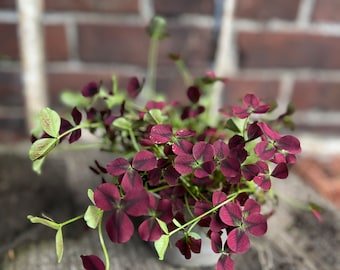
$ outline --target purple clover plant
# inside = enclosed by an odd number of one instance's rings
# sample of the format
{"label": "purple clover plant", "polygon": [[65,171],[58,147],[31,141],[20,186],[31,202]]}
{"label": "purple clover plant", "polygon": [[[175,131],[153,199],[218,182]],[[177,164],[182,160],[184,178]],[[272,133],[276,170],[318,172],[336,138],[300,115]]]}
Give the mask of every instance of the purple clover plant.
{"label": "purple clover plant", "polygon": [[[225,107],[220,109],[217,124],[212,125],[207,105],[210,101],[209,90],[216,81],[227,83],[226,79],[216,77],[211,71],[193,81],[179,56],[170,56],[182,73],[187,86],[188,103],[168,102],[164,99],[147,99],[141,107],[139,97],[145,91],[150,93],[153,77],[148,77],[144,84],[135,77],[131,78],[126,90],[118,90],[117,81],[113,80],[112,90],[106,90],[100,83],[90,82],[82,90],[68,119],[60,117],[58,113],[48,108],[42,110],[40,116],[42,132],[32,137],[32,145],[29,153],[35,171],[40,172],[44,160],[52,150],[67,140],[71,144],[79,140],[84,129],[101,136],[101,149],[112,153],[112,160],[104,165],[97,161],[89,168],[98,178],[98,187],[87,192],[91,203],[84,214],[62,223],[57,223],[46,218],[29,216],[30,222],[43,224],[57,231],[57,255],[60,262],[63,248],[62,227],[83,218],[89,228],[98,230],[102,238],[102,221],[106,220],[105,228],[110,240],[116,243],[126,243],[136,231],[143,241],[153,242],[160,258],[163,259],[171,237],[176,233],[183,236],[174,244],[188,260],[192,253],[200,253],[201,237],[209,237],[212,251],[221,255],[216,266],[217,270],[234,270],[232,257],[247,251],[250,246],[249,234],[259,237],[266,234],[268,213],[261,213],[261,206],[272,199],[271,180],[287,178],[289,167],[296,162],[296,156],[301,150],[299,140],[292,135],[281,135],[276,127],[288,123],[292,110],[275,120],[267,120],[266,116],[273,110],[273,106],[260,100],[256,95],[249,93],[243,97],[243,106]],[[110,262],[105,242],[101,241],[104,257],[104,261],[95,255],[81,255],[84,268],[88,270],[109,270]],[[158,17],[150,26],[151,42],[157,42],[165,36],[163,21]],[[200,236],[193,230],[196,226],[206,228],[206,235]],[[318,214],[314,206],[311,212]]]}

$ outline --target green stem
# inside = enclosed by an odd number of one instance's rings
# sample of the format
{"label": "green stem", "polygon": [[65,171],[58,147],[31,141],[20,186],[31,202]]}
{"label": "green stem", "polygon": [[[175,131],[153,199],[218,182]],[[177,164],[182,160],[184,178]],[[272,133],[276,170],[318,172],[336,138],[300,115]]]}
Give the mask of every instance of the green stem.
{"label": "green stem", "polygon": [[182,59],[179,59],[175,61],[176,66],[183,78],[184,82],[187,87],[191,86],[193,84],[193,80],[191,74],[190,74],[188,69],[184,63]]}
{"label": "green stem", "polygon": [[81,219],[85,216],[84,215],[83,213],[82,215],[80,215],[64,222],[59,224],[61,225],[60,226],[62,227],[69,224]]}
{"label": "green stem", "polygon": [[99,123],[94,123],[84,122],[86,123],[82,123],[66,131],[57,137],[58,140],[65,136],[66,136],[76,130],[83,128],[92,128],[99,127],[102,125]]}
{"label": "green stem", "polygon": [[101,218],[98,225],[98,233],[100,241],[100,242],[105,259],[105,270],[110,270],[110,261],[109,256],[105,243],[103,236],[102,227],[102,218]]}
{"label": "green stem", "polygon": [[156,77],[157,61],[157,55],[159,44],[159,40],[156,38],[151,38],[150,40],[150,44],[148,58],[147,76],[145,86],[142,92],[142,94],[145,100],[152,98],[155,94]]}
{"label": "green stem", "polygon": [[132,129],[127,130],[129,131],[129,136],[130,134],[131,141],[133,145],[133,146],[138,153],[140,150],[138,143],[137,143],[135,135]]}
{"label": "green stem", "polygon": [[196,223],[206,216],[214,212],[223,206],[232,201],[241,193],[248,192],[252,192],[252,190],[247,188],[248,189],[242,189],[234,193],[229,195],[227,200],[224,201],[207,211],[200,215],[196,217],[179,227],[169,233],[169,237],[170,236],[184,229],[188,226],[192,224]]}

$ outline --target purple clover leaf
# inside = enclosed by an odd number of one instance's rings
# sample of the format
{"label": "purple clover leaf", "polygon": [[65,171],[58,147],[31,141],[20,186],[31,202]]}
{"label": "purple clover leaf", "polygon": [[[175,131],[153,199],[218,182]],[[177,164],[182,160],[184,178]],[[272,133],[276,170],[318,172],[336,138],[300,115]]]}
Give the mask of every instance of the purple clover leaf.
{"label": "purple clover leaf", "polygon": [[192,150],[192,154],[181,154],[176,157],[174,161],[174,166],[177,171],[181,174],[188,174],[194,172],[194,176],[199,178],[203,178],[208,176],[212,174],[215,169],[214,154],[214,149],[212,145],[206,142],[200,141],[193,146]]}
{"label": "purple clover leaf", "polygon": [[123,158],[118,158],[113,160],[106,165],[106,170],[110,175],[122,177],[122,182],[121,182],[123,189],[127,190],[130,189],[139,189],[143,187],[143,182],[141,177],[139,173],[141,171],[150,171],[157,167],[157,159],[155,155],[151,152],[147,150],[140,150],[135,156],[132,160],[132,164],[127,160]]}
{"label": "purple clover leaf", "polygon": [[267,229],[267,220],[264,216],[259,213],[260,209],[259,205],[252,199],[248,199],[242,209],[239,203],[231,202],[223,206],[220,210],[219,214],[222,221],[227,225],[234,227],[228,234],[227,242],[228,246],[233,252],[238,253],[244,253],[249,250],[250,245],[250,241],[247,235],[247,233],[251,234],[255,236],[261,236],[266,233]]}
{"label": "purple clover leaf", "polygon": [[262,141],[258,143],[255,147],[255,153],[263,160],[271,160],[276,163],[284,161],[287,163],[295,163],[295,155],[301,152],[300,142],[297,138],[291,135],[282,136],[278,133],[269,127],[268,124],[261,122],[263,123],[257,123],[263,132]]}
{"label": "purple clover leaf", "polygon": [[160,124],[159,125],[155,125],[151,128],[150,135],[150,140],[155,144],[164,144],[169,142],[172,138],[173,134],[172,128],[170,125],[166,125]]}
{"label": "purple clover leaf", "polygon": [[198,238],[195,236],[189,234],[189,235],[186,234],[185,236],[177,241],[175,245],[186,259],[190,259],[191,257],[191,252],[196,253],[200,253],[202,240]]}
{"label": "purple clover leaf", "polygon": [[171,222],[173,218],[172,207],[171,201],[167,199],[156,199],[154,195],[149,194],[149,201],[150,205],[148,210],[150,218],[144,220],[139,226],[138,231],[141,239],[145,241],[155,241],[159,239],[164,232],[161,228],[157,219],[158,218],[167,224]]}
{"label": "purple clover leaf", "polygon": [[95,255],[81,255],[82,262],[85,269],[88,270],[105,270],[105,265],[101,259],[97,256]]}
{"label": "purple clover leaf", "polygon": [[127,90],[129,96],[134,99],[135,98],[137,97],[140,92],[142,88],[143,84],[140,84],[137,77],[131,77],[128,83]]}
{"label": "purple clover leaf", "polygon": [[234,270],[234,262],[231,258],[230,255],[226,254],[222,254],[219,259],[216,266],[216,270]]}
{"label": "purple clover leaf", "polygon": [[81,92],[84,97],[92,97],[98,93],[99,91],[99,85],[95,82],[90,82],[82,88]]}
{"label": "purple clover leaf", "polygon": [[134,232],[134,226],[129,216],[141,216],[146,214],[149,206],[149,197],[147,193],[144,189],[136,190],[128,190],[122,199],[119,189],[114,184],[108,183],[103,183],[97,187],[94,193],[94,200],[97,207],[105,211],[110,211],[112,212],[106,223],[106,230],[111,241],[117,243],[124,243],[130,240]]}
{"label": "purple clover leaf", "polygon": [[258,175],[254,177],[253,181],[260,187],[264,190],[268,191],[271,187],[271,176],[276,178],[283,179],[287,178],[288,176],[288,168],[286,163],[280,163],[276,165],[272,172],[269,171],[269,168],[267,163],[262,161],[260,161],[256,163],[256,164],[260,170],[259,174]]}
{"label": "purple clover leaf", "polygon": [[243,102],[245,107],[241,107],[237,106],[232,108],[233,114],[238,117],[242,119],[247,118],[250,114],[255,113],[262,114],[267,112],[270,110],[270,106],[261,102],[254,94],[246,94],[243,98]]}

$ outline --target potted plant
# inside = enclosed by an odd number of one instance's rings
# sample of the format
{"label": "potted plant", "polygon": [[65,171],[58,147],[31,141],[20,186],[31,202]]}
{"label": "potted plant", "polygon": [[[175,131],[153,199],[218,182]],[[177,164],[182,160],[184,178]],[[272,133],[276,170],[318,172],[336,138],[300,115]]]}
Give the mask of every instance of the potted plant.
{"label": "potted plant", "polygon": [[[104,260],[92,255],[81,256],[84,269],[110,269],[110,260],[102,233],[103,221],[109,238],[114,243],[126,243],[136,231],[142,240],[153,243],[160,259],[164,258],[167,249],[174,245],[187,260],[201,251],[202,238],[207,238],[211,251],[217,254],[216,269],[234,270],[232,256],[246,252],[251,247],[248,235],[261,236],[267,232],[267,219],[274,211],[275,206],[266,212],[261,211],[261,205],[273,202],[277,199],[270,183],[276,178],[283,179],[287,178],[290,165],[296,162],[296,156],[301,150],[299,140],[294,136],[280,134],[276,129],[284,124],[291,124],[290,117],[293,111],[290,106],[286,112],[275,119],[270,117],[275,106],[261,101],[258,97],[251,93],[244,96],[242,105],[217,109],[211,102],[211,88],[217,81],[227,83],[225,79],[216,77],[211,71],[193,81],[181,59],[178,55],[170,55],[189,86],[186,90],[189,102],[183,104],[179,102],[170,102],[154,93],[156,52],[157,44],[165,35],[165,20],[156,16],[150,26],[151,41],[149,73],[144,84],[134,77],[130,80],[126,90],[121,90],[114,77],[112,89],[107,90],[100,83],[90,82],[82,90],[69,117],[63,117],[48,107],[40,112],[41,133],[35,133],[29,154],[35,171],[40,172],[44,160],[51,151],[62,143],[75,143],[85,129],[99,137],[100,149],[112,153],[112,160],[105,165],[97,161],[91,169],[101,180],[96,189],[87,191],[90,204],[84,214],[59,224],[46,217],[29,216],[30,222],[43,224],[56,230],[56,251],[60,262],[63,254],[63,227],[77,220],[85,220],[88,227],[99,231]],[[219,112],[211,117],[212,108]],[[173,245],[169,243],[175,236],[177,240]]]}

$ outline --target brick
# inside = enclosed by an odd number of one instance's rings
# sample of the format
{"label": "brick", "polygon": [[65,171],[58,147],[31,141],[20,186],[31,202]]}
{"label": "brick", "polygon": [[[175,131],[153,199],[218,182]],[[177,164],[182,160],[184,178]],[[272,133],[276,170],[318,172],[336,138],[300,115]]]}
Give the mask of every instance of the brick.
{"label": "brick", "polygon": [[284,0],[286,1],[278,0],[238,0],[236,8],[236,17],[256,20],[280,19],[285,20],[294,20],[297,15],[300,0]]}
{"label": "brick", "polygon": [[319,110],[323,110],[327,111],[332,110],[340,110],[340,102],[339,104],[340,96],[340,82],[333,82],[313,80],[309,81],[304,80],[300,80],[295,83],[293,92],[292,101],[296,107],[297,110],[312,110],[310,109]]}
{"label": "brick", "polygon": [[[145,31],[145,27],[136,26],[83,24],[79,26],[79,42],[80,46],[79,51],[80,57],[83,61],[90,62],[111,62],[129,64],[134,64],[145,67],[147,62],[148,49],[149,45],[149,38]],[[193,28],[185,26],[173,25],[169,25],[170,38],[161,41],[160,47],[159,60],[159,65],[169,64],[172,62],[167,58],[168,53],[179,53],[189,65],[202,66],[206,65],[210,61],[212,45],[212,31],[208,29]]]}
{"label": "brick", "polygon": [[240,66],[243,68],[305,68],[328,69],[335,69],[340,68],[340,37],[325,36],[321,35],[304,33],[286,33],[265,32],[261,33],[241,32],[238,37]]}
{"label": "brick", "polygon": [[338,156],[333,156],[331,160],[326,160],[322,161],[311,157],[305,157],[300,159],[294,167],[294,170],[308,183],[320,194],[326,198],[339,208],[340,208],[340,183],[338,162],[340,161]]}
{"label": "brick", "polygon": [[[44,33],[45,35],[44,40],[46,51],[47,60],[53,61],[58,60],[65,60],[68,58],[67,43],[65,28],[63,25],[48,25],[44,27]],[[20,60],[19,43],[17,33],[17,25],[13,24],[0,24],[0,32],[5,38],[0,43],[0,58],[10,60]]]}
{"label": "brick", "polygon": [[3,38],[2,39],[0,43],[0,59],[6,59],[10,60],[14,59],[18,59],[19,51],[17,39],[17,29],[15,24],[0,23],[0,32]]}
{"label": "brick", "polygon": [[61,0],[56,1],[54,0],[45,0],[45,6],[47,11],[74,11],[78,12],[80,11],[85,12],[89,12],[120,13],[138,13],[138,0],[126,0],[122,1],[118,0],[75,0],[77,1]]}
{"label": "brick", "polygon": [[5,144],[20,141],[28,141],[30,137],[29,136],[26,131],[25,121],[24,116],[23,116],[16,118],[6,119],[0,118],[0,143]]}
{"label": "brick", "polygon": [[0,0],[0,9],[14,9],[16,5],[15,6],[15,1],[11,0]]}
{"label": "brick", "polygon": [[241,101],[245,94],[252,93],[259,97],[262,101],[269,102],[276,101],[278,94],[279,82],[275,80],[259,80],[255,79],[235,78],[231,78],[227,84],[224,90],[224,104],[233,106],[242,104]]}
{"label": "brick", "polygon": [[46,52],[47,60],[52,61],[56,61],[67,60],[68,56],[67,39],[65,26],[60,24],[55,24],[57,25],[49,25],[45,26],[45,40]]}
{"label": "brick", "polygon": [[166,16],[175,16],[182,15],[187,13],[198,14],[213,14],[214,8],[214,1],[198,0],[174,0],[170,1],[166,0],[156,0],[158,1],[154,1],[154,9],[155,7],[156,14]]}
{"label": "brick", "polygon": [[0,107],[1,105],[10,106],[23,106],[24,104],[22,92],[22,87],[21,78],[19,73],[7,72],[0,72]]}
{"label": "brick", "polygon": [[340,16],[339,18],[340,10],[340,1],[336,0],[317,0],[315,4],[314,11],[312,17],[314,21],[335,22],[340,22]]}

